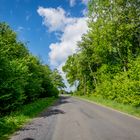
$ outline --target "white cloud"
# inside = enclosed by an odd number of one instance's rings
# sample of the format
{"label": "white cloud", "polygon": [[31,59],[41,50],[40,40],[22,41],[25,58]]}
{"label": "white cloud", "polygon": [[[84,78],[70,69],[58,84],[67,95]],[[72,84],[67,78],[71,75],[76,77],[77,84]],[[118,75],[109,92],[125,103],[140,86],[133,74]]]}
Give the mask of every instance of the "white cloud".
{"label": "white cloud", "polygon": [[69,17],[67,13],[63,9],[59,7],[55,9],[56,8],[47,8],[39,7],[37,11],[39,14],[39,15],[43,17],[43,23],[51,32],[56,31],[61,31],[62,33],[63,34],[55,33],[58,34],[60,39],[58,42],[50,44],[50,47],[49,45],[51,52],[50,50],[49,56],[51,65],[56,66],[57,66],[66,60],[68,56],[76,52],[77,48],[77,41],[80,41],[81,37],[84,32],[85,34],[87,30],[87,26],[86,17],[74,18],[76,17]]}
{"label": "white cloud", "polygon": [[[59,39],[58,42],[50,44],[49,49],[50,47],[49,58],[50,63],[53,67],[57,67],[60,72],[61,72],[67,86],[69,86],[67,82],[66,81],[65,75],[62,71],[62,67],[65,63],[69,55],[73,55],[72,54],[77,52],[78,47],[77,46],[77,41],[79,41],[81,40],[81,36],[86,32],[88,28],[87,23],[87,18],[85,17],[79,17],[79,18],[67,16],[69,15],[63,9],[59,7],[55,9],[53,8],[47,8],[39,7],[38,11],[39,15],[43,17],[43,24],[50,30],[48,31],[54,32],[52,31],[56,32],[56,38],[59,35]],[[61,30],[61,34],[59,34],[60,33]],[[57,32],[58,34],[57,36]],[[73,88],[74,90],[74,87]]]}
{"label": "white cloud", "polygon": [[74,18],[69,18],[65,11],[61,7],[55,8],[57,9],[53,8],[47,8],[39,7],[37,11],[39,15],[43,17],[43,24],[49,28],[49,31],[63,31],[66,25],[67,26],[69,24],[71,24],[76,21],[75,20]]}
{"label": "white cloud", "polygon": [[82,18],[77,18],[75,22],[73,24],[69,25],[66,26],[62,35],[60,39],[60,42],[54,43],[51,44],[50,47],[51,50],[49,54],[50,61],[51,65],[56,66],[57,66],[66,61],[67,57],[72,54],[76,52],[78,48],[77,47],[77,41],[80,41],[81,39],[82,34],[86,33],[87,29],[87,27],[86,18],[84,17]]}

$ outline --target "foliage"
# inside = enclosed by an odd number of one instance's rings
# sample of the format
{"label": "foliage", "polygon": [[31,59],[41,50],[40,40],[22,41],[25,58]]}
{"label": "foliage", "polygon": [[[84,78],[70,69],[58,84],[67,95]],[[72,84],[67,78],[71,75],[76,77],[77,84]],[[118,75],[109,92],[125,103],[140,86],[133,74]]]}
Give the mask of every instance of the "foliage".
{"label": "foliage", "polygon": [[39,113],[48,107],[53,104],[55,100],[56,102],[56,98],[52,97],[50,97],[48,98],[40,99],[27,105],[22,106],[19,110],[15,112],[10,114],[11,115],[5,116],[0,118],[0,140],[7,140],[10,134],[12,134],[14,132],[18,129],[22,127],[22,125],[29,121],[34,117],[38,115],[38,113]]}
{"label": "foliage", "polygon": [[[53,82],[55,81],[51,78],[54,72],[50,69],[48,65],[45,65],[40,62],[39,58],[36,57],[31,54],[30,53],[26,47],[25,44],[17,40],[17,37],[15,32],[5,23],[0,23],[0,115],[10,113],[10,112],[19,108],[24,104],[26,104],[38,99],[38,98],[42,98],[50,96],[58,96],[59,91],[58,90],[58,85]],[[59,82],[62,82],[62,78],[63,77],[59,76]],[[57,75],[54,75],[53,78],[57,78]]]}
{"label": "foliage", "polygon": [[59,89],[62,89],[66,87],[63,81],[63,78],[62,77],[57,69],[56,69],[52,72],[51,76],[53,84],[53,85]]}
{"label": "foliage", "polygon": [[82,40],[78,43],[79,51],[75,54],[69,57],[63,69],[70,84],[74,85],[76,81],[78,81],[77,94],[87,95],[92,94],[97,95],[105,99],[109,99],[114,100],[120,103],[129,104],[136,106],[140,106],[140,85],[139,80],[140,75],[139,71],[140,63],[139,65],[140,51],[140,17],[140,7],[139,9],[140,1],[138,0],[133,1],[131,0],[126,1],[122,0],[117,1],[107,0],[102,1],[98,0],[89,0],[89,18],[88,25],[89,29],[87,33],[83,35]]}

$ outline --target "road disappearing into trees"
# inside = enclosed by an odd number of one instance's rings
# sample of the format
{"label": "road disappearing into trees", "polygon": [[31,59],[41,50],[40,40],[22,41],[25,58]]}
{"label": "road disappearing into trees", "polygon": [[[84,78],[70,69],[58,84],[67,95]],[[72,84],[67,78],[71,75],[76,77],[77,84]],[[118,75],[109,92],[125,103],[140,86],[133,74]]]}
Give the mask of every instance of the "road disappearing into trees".
{"label": "road disappearing into trees", "polygon": [[109,109],[98,105],[94,104],[68,96],[61,96],[59,100],[56,104],[46,111],[45,111],[39,116],[32,121],[23,128],[14,134],[11,140],[140,140],[140,120]]}

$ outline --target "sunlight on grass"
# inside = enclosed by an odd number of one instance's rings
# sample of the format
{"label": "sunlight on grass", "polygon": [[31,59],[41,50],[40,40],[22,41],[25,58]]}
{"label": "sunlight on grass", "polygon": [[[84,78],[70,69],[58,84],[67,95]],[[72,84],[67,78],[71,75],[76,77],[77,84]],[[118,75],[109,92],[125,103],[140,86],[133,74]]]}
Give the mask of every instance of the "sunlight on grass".
{"label": "sunlight on grass", "polygon": [[101,98],[102,97],[96,97],[92,95],[90,96],[75,96],[79,98],[85,99],[96,102],[96,103],[104,105],[115,109],[129,114],[132,115],[137,116],[135,117],[140,117],[140,107],[135,107],[130,105],[118,103],[114,101],[109,100]]}
{"label": "sunlight on grass", "polygon": [[14,112],[7,116],[3,117],[0,118],[0,140],[7,140],[10,134],[11,134],[17,130],[18,129],[22,127],[22,125],[29,121],[34,117],[36,116],[42,111],[54,103],[55,100],[56,102],[56,98],[53,97],[49,98],[41,99],[30,104],[23,106],[23,108],[20,108],[22,109],[16,112]]}

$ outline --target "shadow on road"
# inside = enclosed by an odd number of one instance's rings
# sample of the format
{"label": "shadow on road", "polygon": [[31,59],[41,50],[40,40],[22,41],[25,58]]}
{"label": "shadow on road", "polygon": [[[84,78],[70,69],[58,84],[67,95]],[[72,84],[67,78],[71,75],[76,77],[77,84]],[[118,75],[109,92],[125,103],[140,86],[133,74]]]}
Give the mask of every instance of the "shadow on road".
{"label": "shadow on road", "polygon": [[25,138],[22,140],[35,140],[32,138]]}
{"label": "shadow on road", "polygon": [[70,96],[60,96],[59,100],[58,101],[54,106],[58,106],[63,104],[70,103],[70,101],[66,100],[70,98]]}
{"label": "shadow on road", "polygon": [[38,116],[41,117],[48,117],[54,115],[63,114],[67,113],[65,112],[64,111],[57,108],[59,106],[67,103],[71,103],[67,100],[68,98],[69,100],[70,96],[60,96],[60,97],[56,103],[51,107],[47,110],[43,112]]}
{"label": "shadow on road", "polygon": [[[26,131],[30,131],[30,133],[33,132],[34,134],[34,130],[40,129],[38,128],[43,126],[41,126],[42,121],[44,123],[46,120],[46,118],[52,116],[62,114],[63,114],[67,113],[62,110],[58,108],[60,107],[58,106],[69,103],[71,102],[67,99],[71,98],[68,96],[60,96],[56,103],[54,105],[47,109],[43,111],[40,115],[35,118],[35,120],[29,123],[24,127],[20,129],[18,133],[15,133],[15,137],[16,135],[20,135],[20,133],[29,133]],[[23,139],[21,140],[35,140],[35,139],[28,137]]]}
{"label": "shadow on road", "polygon": [[23,131],[33,130],[37,130],[34,128],[22,128],[18,130]]}
{"label": "shadow on road", "polygon": [[60,114],[64,114],[66,113],[62,110],[56,109],[50,109],[47,111],[42,113],[40,117],[48,117],[54,115]]}

